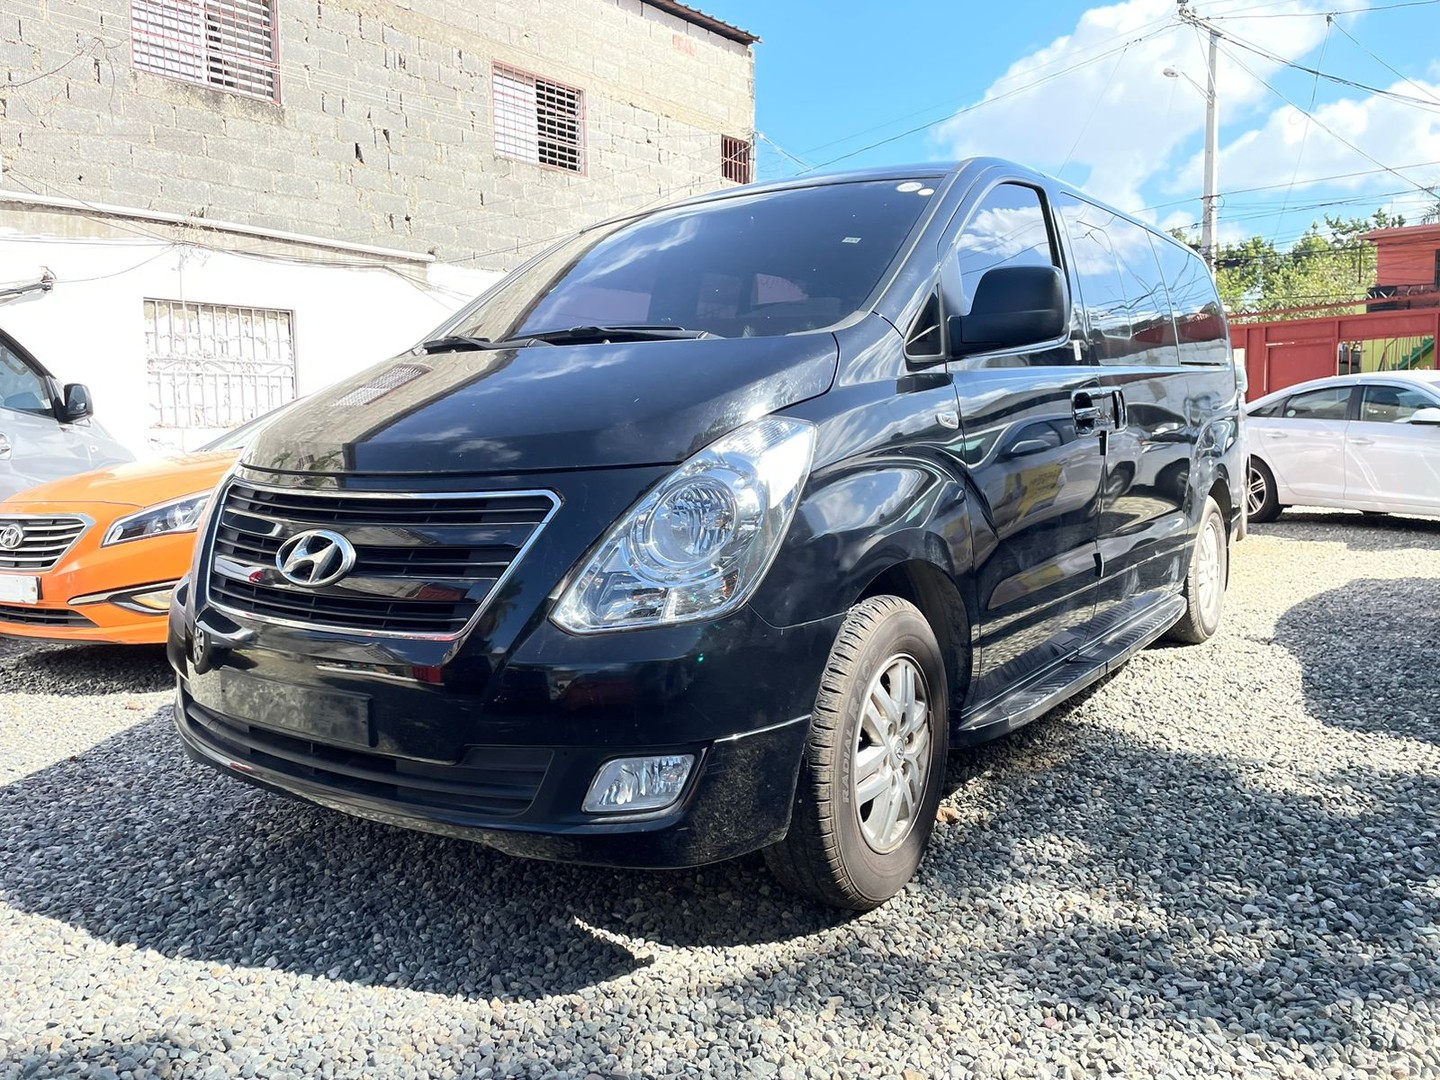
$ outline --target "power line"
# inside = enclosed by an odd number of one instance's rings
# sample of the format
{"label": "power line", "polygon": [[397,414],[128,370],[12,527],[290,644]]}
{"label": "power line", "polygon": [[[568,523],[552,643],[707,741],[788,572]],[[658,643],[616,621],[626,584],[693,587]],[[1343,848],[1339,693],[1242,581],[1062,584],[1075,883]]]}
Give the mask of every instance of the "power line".
{"label": "power line", "polygon": [[[1351,179],[1362,176],[1369,176],[1384,172],[1393,172],[1389,166],[1378,168],[1312,178],[1302,181],[1296,181],[1291,184],[1280,183],[1233,189],[1219,193],[1224,198],[1233,195],[1280,189],[1295,186],[1303,186],[1337,180]],[[1175,200],[1142,208],[1142,212],[1162,209],[1195,201],[1192,197]],[[1440,160],[1412,163],[1394,167],[1401,169],[1413,169],[1440,166]]]}
{"label": "power line", "polygon": [[1056,177],[1060,176],[1066,168],[1087,131],[1101,102],[1109,90],[1130,46],[1127,42],[1112,68],[1100,93],[1092,100],[1091,107],[1073,142],[1064,160],[1056,171]]}
{"label": "power line", "polygon": [[[1290,186],[1285,189],[1281,209],[1277,217],[1274,236],[1278,236],[1283,218],[1289,203],[1290,195],[1302,164],[1305,149],[1312,123],[1307,113],[1305,124],[1298,150]],[[1330,36],[1335,23],[1333,18],[1327,16],[1325,35],[1321,45],[1318,64],[1323,64]],[[1309,109],[1313,112],[1318,94],[1319,78],[1318,72],[1313,81]]]}
{"label": "power line", "polygon": [[[965,99],[967,95],[959,95],[938,101],[880,123],[802,150],[801,155],[808,155],[893,126],[938,108],[947,108],[946,115],[926,126],[942,123],[952,115],[948,110],[950,106]],[[1107,46],[1114,42],[1148,30],[1162,23],[1174,23],[1173,16],[1165,15],[1115,35],[1101,39],[1073,56],[1060,57],[1031,69],[1027,74],[1033,75],[1062,62],[1085,56],[1087,52]],[[1018,74],[1001,76],[994,85],[1001,85],[1019,78]],[[1095,58],[1100,59],[1111,54],[1112,50]]]}
{"label": "power line", "polygon": [[1222,40],[1277,64],[1341,85],[1356,89],[1377,96],[1433,111],[1440,110],[1440,101],[1423,99],[1373,86],[1302,64],[1214,27]]}
{"label": "power line", "polygon": [[820,163],[807,171],[815,171],[926,130],[968,114],[986,106],[1031,91],[1056,79],[1087,67],[1172,28],[1177,23],[1171,22],[1159,30],[1142,34],[1115,48],[1034,81],[997,95],[985,98],[968,107],[938,119],[871,143]]}
{"label": "power line", "polygon": [[1260,76],[1241,60],[1227,50],[1223,50],[1229,59],[1272,93],[1297,111],[1308,117],[1318,126],[1351,150],[1425,194],[1439,198],[1433,186],[1422,185],[1382,162],[1346,139],[1317,117],[1298,106],[1269,82]]}
{"label": "power line", "polygon": [[1365,46],[1342,26],[1335,26],[1354,44],[1392,74],[1440,104],[1440,99],[1426,87],[1401,73]]}
{"label": "power line", "polygon": [[[1326,12],[1293,12],[1258,14],[1245,13],[1213,15],[1207,17],[1210,21],[1246,19],[1299,18],[1330,17],[1347,14],[1366,14],[1415,7],[1432,6],[1440,2],[1440,0],[1410,0],[1406,2],[1358,8],[1337,9]],[[1276,0],[1275,3],[1258,5],[1258,7],[1267,7],[1278,6],[1288,0]]]}

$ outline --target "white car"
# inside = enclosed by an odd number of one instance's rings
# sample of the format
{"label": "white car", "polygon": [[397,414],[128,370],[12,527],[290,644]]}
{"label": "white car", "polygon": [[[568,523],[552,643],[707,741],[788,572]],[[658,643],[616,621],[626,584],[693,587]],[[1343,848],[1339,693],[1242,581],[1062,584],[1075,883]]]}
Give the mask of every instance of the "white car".
{"label": "white car", "polygon": [[1270,522],[1291,504],[1344,508],[1373,513],[1388,512],[1440,516],[1440,371],[1392,371],[1337,376],[1306,382],[1262,397],[1248,406],[1249,449],[1248,510],[1250,522]]}
{"label": "white car", "polygon": [[62,384],[14,338],[0,329],[0,500],[36,485],[100,467],[132,461],[134,456],[94,420],[89,390],[82,384]]}

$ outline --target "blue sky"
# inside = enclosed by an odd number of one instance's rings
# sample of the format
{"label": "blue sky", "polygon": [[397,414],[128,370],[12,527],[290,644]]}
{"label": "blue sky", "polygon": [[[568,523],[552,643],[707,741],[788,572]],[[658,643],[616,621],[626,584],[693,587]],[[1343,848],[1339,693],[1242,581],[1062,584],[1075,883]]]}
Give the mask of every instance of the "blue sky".
{"label": "blue sky", "polygon": [[[1167,227],[1199,225],[1204,97],[1189,81],[1162,75],[1168,65],[1204,85],[1206,56],[1199,33],[1175,19],[1175,0],[1138,0],[1095,6],[1061,0],[1017,0],[993,4],[892,0],[883,5],[856,0],[702,0],[701,8],[760,35],[756,63],[760,177],[796,175],[812,165],[830,169],[996,153],[1060,175],[1140,216]],[[1398,0],[1195,0],[1194,8],[1234,40],[1220,42],[1221,237],[1228,240],[1258,233],[1286,246],[1327,213],[1366,217],[1379,206],[1415,218],[1433,200],[1420,192],[1440,180],[1440,3]],[[1388,92],[1378,95],[1287,67],[1285,60]]]}

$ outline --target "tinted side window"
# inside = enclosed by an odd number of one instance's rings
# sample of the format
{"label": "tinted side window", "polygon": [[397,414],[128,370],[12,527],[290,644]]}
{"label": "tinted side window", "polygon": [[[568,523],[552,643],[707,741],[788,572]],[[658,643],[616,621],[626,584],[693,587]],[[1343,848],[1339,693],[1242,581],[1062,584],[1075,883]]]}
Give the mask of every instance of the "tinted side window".
{"label": "tinted side window", "polygon": [[972,211],[956,245],[963,294],[957,314],[967,314],[981,276],[991,269],[1004,266],[1059,266],[1039,193],[1035,189],[1015,184],[1001,184],[987,193]]}
{"label": "tinted side window", "polygon": [[[1035,266],[1060,268],[1058,251],[1040,191],[1018,183],[1004,183],[987,192],[972,209],[955,245],[952,267],[959,275],[947,270],[947,315],[968,315],[979,281],[988,271],[1001,267]],[[967,359],[964,363],[974,366],[1068,365],[1077,362],[1073,350],[1067,346],[1020,354],[983,355]]]}
{"label": "tinted side window", "polygon": [[1221,303],[1211,275],[1199,256],[1178,244],[1160,236],[1153,236],[1153,241],[1169,291],[1181,364],[1225,365],[1229,363],[1228,332]]}
{"label": "tinted side window", "polygon": [[1064,193],[1056,201],[1072,245],[1082,299],[1090,324],[1090,338],[1097,360],[1103,364],[1149,365],[1172,366],[1178,362],[1168,296],[1148,231],[1107,210]]}
{"label": "tinted side window", "polygon": [[1378,385],[1370,385],[1363,388],[1360,416],[1360,421],[1380,423],[1405,423],[1418,409],[1437,407],[1437,403],[1419,391],[1407,388]]}
{"label": "tinted side window", "polygon": [[1287,418],[1341,420],[1347,418],[1351,389],[1347,386],[1320,389],[1294,395],[1286,401],[1283,415]]}
{"label": "tinted side window", "polygon": [[1281,406],[1283,402],[1277,401],[1260,407],[1254,408],[1248,410],[1248,415],[1260,417],[1270,417],[1279,415]]}
{"label": "tinted side window", "polygon": [[51,414],[51,404],[44,380],[7,347],[0,342],[0,406],[14,410],[43,415]]}

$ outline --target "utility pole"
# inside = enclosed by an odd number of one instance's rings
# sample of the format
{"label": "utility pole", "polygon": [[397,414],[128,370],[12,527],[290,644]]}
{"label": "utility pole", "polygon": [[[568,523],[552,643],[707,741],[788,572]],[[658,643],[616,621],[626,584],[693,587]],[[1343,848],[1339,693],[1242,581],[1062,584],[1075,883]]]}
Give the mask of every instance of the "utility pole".
{"label": "utility pole", "polygon": [[1207,31],[1209,40],[1207,64],[1205,141],[1204,162],[1204,190],[1202,196],[1202,256],[1213,273],[1216,261],[1218,197],[1218,106],[1217,65],[1219,32],[1189,8],[1189,0],[1177,0],[1178,15],[1182,20]]}
{"label": "utility pole", "polygon": [[1213,28],[1209,32],[1205,153],[1205,172],[1202,221],[1202,256],[1213,273],[1216,262],[1218,194],[1218,113],[1217,68],[1218,34]]}

